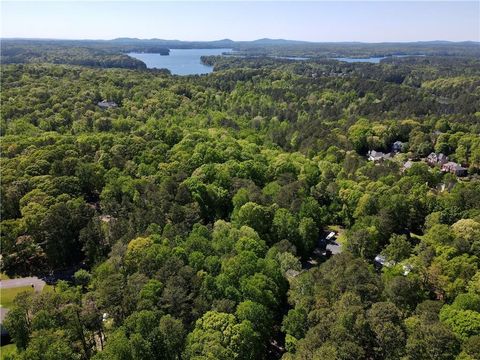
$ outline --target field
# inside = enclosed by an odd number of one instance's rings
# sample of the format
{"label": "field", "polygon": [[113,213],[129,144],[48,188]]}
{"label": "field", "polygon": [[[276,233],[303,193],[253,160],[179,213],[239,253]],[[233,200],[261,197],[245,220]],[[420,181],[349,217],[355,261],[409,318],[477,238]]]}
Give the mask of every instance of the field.
{"label": "field", "polygon": [[11,308],[13,305],[13,301],[17,295],[23,292],[33,292],[33,288],[30,286],[24,286],[22,287],[18,287],[6,289],[0,289],[0,306],[2,307]]}

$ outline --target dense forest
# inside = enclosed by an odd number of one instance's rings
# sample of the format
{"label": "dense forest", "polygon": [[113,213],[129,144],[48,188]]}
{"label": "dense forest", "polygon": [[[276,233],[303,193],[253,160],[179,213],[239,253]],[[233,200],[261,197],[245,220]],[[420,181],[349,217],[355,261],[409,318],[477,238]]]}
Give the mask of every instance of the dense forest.
{"label": "dense forest", "polygon": [[118,44],[113,44],[109,46],[109,42],[77,41],[66,41],[54,40],[50,41],[18,40],[3,39],[1,43],[1,60],[2,64],[16,63],[45,63],[77,65],[93,67],[110,68],[114,67],[134,69],[145,69],[146,65],[142,62],[127,55],[124,53],[135,51],[147,51],[160,53],[167,56],[170,50],[160,47],[141,47]]}
{"label": "dense forest", "polygon": [[[341,62],[323,59],[300,61],[262,57],[203,57],[216,70],[208,75],[174,76],[159,71],[112,68],[107,69],[61,64],[47,55],[35,63],[1,64],[1,267],[10,277],[35,275],[52,280],[57,272],[71,272],[75,275],[55,282],[54,291],[19,294],[3,322],[18,350],[4,358],[25,360],[284,359],[348,360],[352,359],[469,360],[480,359],[480,61],[475,48],[441,45],[453,49],[437,56],[390,58],[378,64]],[[342,251],[332,253],[323,239],[332,231]],[[107,109],[97,106],[102,99],[118,105]],[[4,56],[27,56],[24,49]],[[72,52],[83,51],[67,47],[65,57]],[[307,55],[308,48],[290,55]]]}

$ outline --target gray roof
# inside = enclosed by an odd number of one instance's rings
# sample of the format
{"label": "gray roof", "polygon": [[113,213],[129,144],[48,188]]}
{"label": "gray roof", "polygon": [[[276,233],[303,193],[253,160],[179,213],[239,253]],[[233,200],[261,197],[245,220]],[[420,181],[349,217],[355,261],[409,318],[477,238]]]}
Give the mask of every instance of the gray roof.
{"label": "gray roof", "polygon": [[119,106],[114,102],[112,101],[108,101],[104,100],[102,101],[97,103],[98,106],[104,108],[111,108]]}
{"label": "gray roof", "polygon": [[438,153],[431,152],[427,157],[428,160],[435,162],[447,161],[448,159],[448,158],[445,154],[441,153],[436,154]]}
{"label": "gray roof", "polygon": [[383,266],[390,267],[394,265],[394,262],[390,261],[388,261],[386,257],[383,255],[379,254],[375,257],[374,261],[379,264]]}
{"label": "gray roof", "polygon": [[453,162],[448,162],[443,165],[444,168],[447,168],[451,170],[458,171],[467,170],[466,168],[461,166],[460,164]]}
{"label": "gray roof", "polygon": [[369,159],[371,160],[375,160],[388,159],[391,157],[390,153],[385,154],[385,153],[379,151],[371,150],[367,153]]}

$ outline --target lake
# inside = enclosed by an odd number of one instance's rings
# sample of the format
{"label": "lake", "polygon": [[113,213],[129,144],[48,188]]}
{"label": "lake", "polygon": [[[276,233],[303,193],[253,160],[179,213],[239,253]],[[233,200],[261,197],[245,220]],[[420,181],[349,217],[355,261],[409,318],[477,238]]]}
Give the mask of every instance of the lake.
{"label": "lake", "polygon": [[144,62],[148,68],[165,68],[171,71],[172,74],[181,75],[204,74],[213,72],[213,67],[202,64],[200,58],[203,56],[220,55],[225,52],[231,52],[232,49],[221,48],[223,49],[170,49],[170,55],[166,56],[161,56],[160,54],[148,53],[128,53],[128,55]]}
{"label": "lake", "polygon": [[[352,58],[341,57],[337,58],[332,58],[332,59],[351,63],[355,63],[362,62],[372,63],[379,64],[381,60],[389,58],[389,57],[379,57],[359,58]],[[393,55],[391,57],[397,57],[422,56],[426,56],[424,55]]]}

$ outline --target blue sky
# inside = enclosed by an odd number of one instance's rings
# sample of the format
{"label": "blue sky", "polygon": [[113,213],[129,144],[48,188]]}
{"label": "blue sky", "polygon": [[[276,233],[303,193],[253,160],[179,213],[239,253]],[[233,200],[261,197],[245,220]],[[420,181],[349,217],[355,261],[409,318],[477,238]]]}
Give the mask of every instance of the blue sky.
{"label": "blue sky", "polygon": [[280,1],[242,2],[226,1],[221,2],[107,1],[59,1],[49,2],[1,1],[1,37],[63,38],[68,39],[110,39],[118,37],[158,38],[188,40],[212,40],[226,38],[237,40],[252,40],[265,37],[315,41],[362,41],[366,42],[440,40],[462,41],[467,40],[480,41],[480,1],[401,1],[354,1],[320,2]]}

